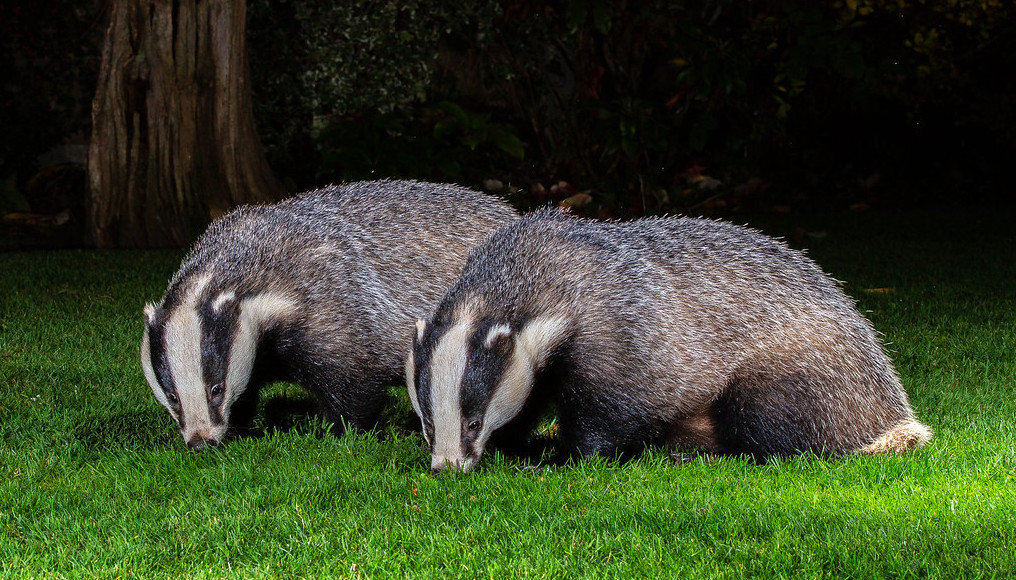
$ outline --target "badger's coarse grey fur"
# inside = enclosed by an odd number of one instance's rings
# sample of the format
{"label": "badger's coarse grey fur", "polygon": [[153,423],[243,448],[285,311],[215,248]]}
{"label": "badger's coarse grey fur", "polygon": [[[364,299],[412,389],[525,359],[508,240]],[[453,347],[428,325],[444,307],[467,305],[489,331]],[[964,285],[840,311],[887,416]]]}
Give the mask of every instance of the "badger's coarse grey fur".
{"label": "badger's coarse grey fur", "polygon": [[927,427],[916,421],[905,392],[869,321],[860,315],[841,289],[803,254],[754,230],[716,221],[682,218],[655,218],[626,222],[601,222],[573,219],[551,211],[540,211],[497,231],[471,253],[459,279],[444,297],[430,322],[419,320],[406,371],[410,397],[432,451],[432,468],[472,469],[495,430],[524,426],[536,398],[555,401],[563,449],[583,455],[638,452],[645,444],[670,444],[723,454],[750,455],[759,460],[807,451],[827,453],[901,451],[921,444],[931,436]]}
{"label": "badger's coarse grey fur", "polygon": [[415,320],[430,313],[458,273],[469,251],[496,227],[518,218],[502,200],[455,186],[403,181],[381,181],[326,187],[272,205],[243,207],[213,222],[193,246],[159,304],[147,304],[141,354],[143,370],[156,398],[170,411],[188,445],[196,449],[220,442],[228,429],[231,406],[250,385],[256,389],[267,378],[291,380],[305,387],[317,400],[328,417],[365,429],[377,419],[387,385],[401,383],[405,351],[410,347]]}

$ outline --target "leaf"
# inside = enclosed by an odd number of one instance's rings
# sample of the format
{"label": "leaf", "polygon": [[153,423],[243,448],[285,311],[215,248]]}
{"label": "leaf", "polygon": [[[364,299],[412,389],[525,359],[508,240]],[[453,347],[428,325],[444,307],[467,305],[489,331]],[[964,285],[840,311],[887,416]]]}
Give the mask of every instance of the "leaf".
{"label": "leaf", "polygon": [[468,115],[462,107],[454,103],[447,101],[443,101],[437,104],[437,108],[445,112],[453,118],[463,124],[468,124]]}
{"label": "leaf", "polygon": [[445,139],[453,134],[461,128],[461,124],[457,119],[449,117],[441,120],[435,123],[432,134],[435,139]]}
{"label": "leaf", "polygon": [[577,209],[589,204],[592,200],[592,195],[583,192],[572,195],[559,202],[558,207],[564,209]]}
{"label": "leaf", "polygon": [[510,156],[516,159],[523,159],[525,154],[523,142],[516,135],[506,132],[496,132],[497,136],[494,141],[498,148]]}

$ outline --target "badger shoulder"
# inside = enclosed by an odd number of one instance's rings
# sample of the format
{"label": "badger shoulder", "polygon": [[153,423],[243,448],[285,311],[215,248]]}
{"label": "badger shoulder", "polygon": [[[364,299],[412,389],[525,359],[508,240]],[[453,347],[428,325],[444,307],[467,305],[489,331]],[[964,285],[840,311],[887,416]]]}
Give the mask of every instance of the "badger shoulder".
{"label": "badger shoulder", "polygon": [[[486,226],[493,227],[515,219],[518,214],[501,198],[455,185],[399,180],[380,180],[329,186],[294,197],[290,211],[316,219],[325,212],[326,217],[359,225],[350,235],[360,232],[400,232],[403,237],[409,238],[423,236],[436,232],[443,236],[475,237],[474,231]],[[465,229],[448,228],[461,224]]]}

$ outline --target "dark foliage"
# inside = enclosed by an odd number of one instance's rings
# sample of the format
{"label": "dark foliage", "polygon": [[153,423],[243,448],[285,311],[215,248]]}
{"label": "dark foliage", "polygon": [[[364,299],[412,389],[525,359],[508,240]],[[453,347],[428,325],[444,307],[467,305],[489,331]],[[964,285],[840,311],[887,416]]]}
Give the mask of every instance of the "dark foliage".
{"label": "dark foliage", "polygon": [[[619,217],[664,211],[702,213],[739,209],[997,201],[1009,183],[1008,162],[1016,152],[1016,27],[1010,5],[1002,0],[958,0],[946,3],[911,0],[766,1],[500,0],[405,2],[248,0],[250,57],[257,121],[272,167],[291,191],[342,180],[395,176],[458,182],[473,186],[494,179],[522,193],[521,206],[561,200],[581,190],[592,194],[586,213]],[[66,157],[42,156],[59,145],[87,143],[105,2],[25,1],[0,4],[0,127],[0,211],[56,213],[50,201],[71,197],[66,206],[81,207],[80,195],[33,192],[33,174]]]}
{"label": "dark foliage", "polygon": [[710,0],[696,2],[573,0],[566,2],[502,2],[503,10],[465,53],[481,63],[481,67],[451,67],[461,86],[480,88],[459,93],[501,113],[525,129],[527,152],[545,175],[563,177],[599,190],[598,201],[615,214],[631,215],[649,211],[701,209],[711,198],[751,207],[808,197],[822,203],[876,201],[880,179],[906,200],[938,195],[956,196],[950,189],[992,185],[1009,178],[991,167],[1014,152],[1013,72],[1015,40],[1007,6],[1000,2],[927,3],[879,0],[822,4],[794,1],[750,3]]}
{"label": "dark foliage", "polygon": [[[412,21],[390,18],[382,28],[368,16],[331,11],[329,28],[364,25],[330,37],[386,48],[360,61],[341,58],[341,45],[329,53],[317,45],[320,11],[287,9],[287,2],[263,4],[264,14],[284,14],[282,27],[266,32],[265,54],[290,56],[261,72],[285,82],[274,82],[270,99],[261,102],[268,143],[293,149],[290,177],[308,182],[390,175],[477,183],[494,177],[529,194],[538,204],[577,192],[571,184],[545,196],[546,186],[564,180],[592,192],[594,213],[617,216],[654,212],[811,205],[820,206],[955,199],[957,189],[977,194],[1007,178],[998,164],[1016,149],[1011,109],[1013,32],[1004,3],[964,0],[951,7],[910,1],[862,0],[821,4],[798,2],[571,0],[566,1],[506,0],[472,2],[455,12],[443,4],[412,6],[416,20],[442,32],[423,52],[428,69],[412,69],[394,86],[392,74],[403,56],[388,49],[391,37],[419,38]],[[342,69],[346,81],[315,90],[322,71]],[[270,119],[285,120],[286,130],[273,130]],[[300,123],[283,112],[300,111]]]}
{"label": "dark foliage", "polygon": [[59,145],[67,143],[87,144],[87,136],[90,126],[90,108],[98,69],[99,49],[104,23],[100,3],[69,0],[32,0],[0,3],[0,128],[0,179],[16,174],[22,182],[28,180],[40,164],[38,158]]}

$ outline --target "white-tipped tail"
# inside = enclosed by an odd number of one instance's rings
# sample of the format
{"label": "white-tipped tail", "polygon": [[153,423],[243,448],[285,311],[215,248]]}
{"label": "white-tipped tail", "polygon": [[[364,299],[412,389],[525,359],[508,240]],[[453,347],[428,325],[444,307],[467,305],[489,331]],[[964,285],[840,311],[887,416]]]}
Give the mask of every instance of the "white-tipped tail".
{"label": "white-tipped tail", "polygon": [[892,453],[901,453],[921,446],[931,439],[932,431],[929,427],[913,419],[907,419],[889,430],[864,447],[857,449],[859,453],[869,454]]}

